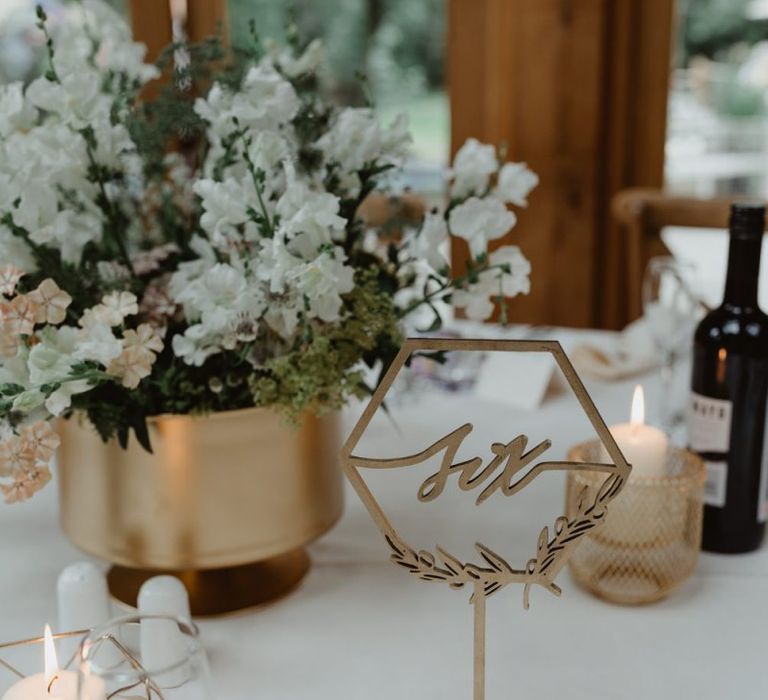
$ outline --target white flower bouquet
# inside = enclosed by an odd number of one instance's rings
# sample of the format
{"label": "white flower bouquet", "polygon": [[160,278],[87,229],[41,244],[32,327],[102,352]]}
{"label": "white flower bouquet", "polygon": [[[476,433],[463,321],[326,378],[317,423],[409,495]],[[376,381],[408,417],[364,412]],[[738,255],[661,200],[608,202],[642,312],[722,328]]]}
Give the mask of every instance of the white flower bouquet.
{"label": "white flower bouquet", "polygon": [[[403,318],[417,309],[432,309],[439,325],[436,303],[451,301],[474,319],[486,319],[505,298],[528,292],[530,266],[517,247],[506,246],[489,253],[488,243],[505,235],[517,222],[508,204],[523,206],[538,178],[522,164],[500,164],[495,148],[470,140],[459,150],[452,169],[449,204],[404,227],[369,227],[358,211],[371,192],[386,191],[387,172],[402,165],[411,141],[404,118],[382,127],[370,107],[337,108],[323,94],[321,43],[300,44],[294,36],[286,48],[262,44],[254,34],[252,45],[227,54],[214,39],[194,46],[172,45],[155,66],[143,63],[144,47],[133,42],[124,21],[103,3],[84,0],[74,21],[50,35],[46,15],[38,8],[39,28],[47,40],[49,62],[45,74],[25,87],[18,83],[0,87],[0,483],[6,502],[25,500],[50,479],[49,464],[58,442],[51,420],[84,412],[105,440],[116,438],[125,446],[131,432],[149,450],[146,418],[165,413],[198,413],[270,405],[291,415],[340,407],[351,396],[366,393],[363,366],[387,365],[398,349]],[[468,240],[472,260],[461,276],[452,276],[446,255],[450,235]],[[151,100],[142,87],[165,72],[165,87]]]}

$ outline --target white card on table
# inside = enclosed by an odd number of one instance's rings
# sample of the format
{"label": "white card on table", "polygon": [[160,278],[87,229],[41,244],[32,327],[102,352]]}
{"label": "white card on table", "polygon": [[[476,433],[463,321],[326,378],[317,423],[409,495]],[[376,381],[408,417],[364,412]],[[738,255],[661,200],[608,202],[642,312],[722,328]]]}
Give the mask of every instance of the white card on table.
{"label": "white card on table", "polygon": [[547,353],[518,353],[490,352],[481,367],[474,393],[480,398],[502,403],[524,410],[533,410],[541,404],[553,375],[555,366],[552,356]]}

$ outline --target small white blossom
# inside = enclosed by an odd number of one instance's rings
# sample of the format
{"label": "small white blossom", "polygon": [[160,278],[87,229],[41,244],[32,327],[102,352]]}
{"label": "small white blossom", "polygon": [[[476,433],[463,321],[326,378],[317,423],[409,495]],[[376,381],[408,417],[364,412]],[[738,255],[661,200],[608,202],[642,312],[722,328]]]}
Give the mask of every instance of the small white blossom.
{"label": "small white blossom", "polygon": [[499,238],[506,234],[516,223],[516,217],[502,202],[492,199],[481,199],[477,197],[471,197],[463,203],[455,207],[450,213],[449,222],[451,232],[467,241],[472,255],[476,258],[486,253],[488,242]]}
{"label": "small white blossom", "polygon": [[494,191],[494,195],[504,202],[523,207],[527,205],[527,198],[531,190],[537,186],[539,182],[538,176],[528,168],[525,163],[507,163],[500,169],[497,185]]}
{"label": "small white blossom", "polygon": [[16,131],[25,131],[32,127],[37,117],[37,111],[34,107],[25,97],[23,93],[23,86],[21,82],[16,82],[5,85],[0,85],[0,138],[4,138]]}
{"label": "small white blossom", "polygon": [[453,180],[451,191],[452,197],[461,198],[470,195],[483,195],[488,186],[492,174],[496,172],[498,165],[495,150],[493,146],[480,143],[477,139],[469,138],[458,151],[454,159],[452,171]]}

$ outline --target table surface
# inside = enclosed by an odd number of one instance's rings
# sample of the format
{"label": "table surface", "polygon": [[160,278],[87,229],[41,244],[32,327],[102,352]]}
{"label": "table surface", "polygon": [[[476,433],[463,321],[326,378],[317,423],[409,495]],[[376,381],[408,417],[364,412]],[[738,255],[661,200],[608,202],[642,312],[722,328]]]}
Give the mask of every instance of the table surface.
{"label": "table surface", "polygon": [[[345,514],[338,526],[310,548],[314,566],[300,588],[284,601],[251,613],[200,622],[220,700],[323,700],[327,699],[404,700],[470,699],[472,692],[472,611],[467,592],[416,580],[388,561],[388,549],[352,490],[348,490]],[[565,569],[557,580],[564,592],[560,599],[539,588],[532,590],[531,610],[523,611],[521,587],[511,586],[488,600],[488,700],[505,698],[634,699],[768,699],[768,609],[768,549],[756,553],[734,557],[703,554],[695,575],[663,602],[643,607],[621,607],[602,602],[578,587]],[[450,490],[431,504],[418,505],[412,480],[381,471],[373,488],[402,534],[417,547],[432,548],[438,542],[463,553],[475,538],[519,558],[521,566],[531,554],[538,530],[562,512],[563,475],[540,478],[513,499],[489,499],[486,506],[463,513]],[[438,393],[394,401],[391,419],[377,415],[359,451],[376,456],[426,445],[468,419],[477,427],[466,447],[473,454],[486,454],[489,444],[527,431],[535,445],[538,435],[554,437],[552,457],[591,435],[564,386],[555,384],[538,412],[524,412],[464,395]],[[58,530],[54,486],[26,504],[0,508],[0,641],[37,635],[46,621],[55,619],[54,595],[56,576],[65,565],[83,558]],[[608,383],[583,379],[608,424],[625,420],[633,380]],[[562,330],[549,335],[560,338],[565,347],[596,334]],[[343,420],[349,430],[363,406],[349,407]],[[642,377],[652,403],[656,387],[654,376]]]}

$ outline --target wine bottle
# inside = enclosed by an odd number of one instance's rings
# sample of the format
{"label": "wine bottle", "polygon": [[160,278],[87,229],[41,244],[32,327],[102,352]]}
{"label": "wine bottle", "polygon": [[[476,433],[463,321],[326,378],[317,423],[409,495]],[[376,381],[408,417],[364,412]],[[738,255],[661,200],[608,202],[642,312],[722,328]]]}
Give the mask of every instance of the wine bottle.
{"label": "wine bottle", "polygon": [[731,209],[728,269],[724,298],[720,307],[710,312],[700,323],[695,333],[693,359],[692,384],[688,415],[688,447],[702,457],[707,469],[704,499],[703,549],[716,552],[739,553],[757,549],[762,543],[768,511],[768,442],[766,432],[766,400],[768,396],[768,316],[761,311],[757,303],[760,260],[766,210],[759,205],[737,204]]}

